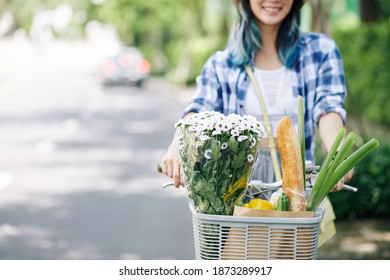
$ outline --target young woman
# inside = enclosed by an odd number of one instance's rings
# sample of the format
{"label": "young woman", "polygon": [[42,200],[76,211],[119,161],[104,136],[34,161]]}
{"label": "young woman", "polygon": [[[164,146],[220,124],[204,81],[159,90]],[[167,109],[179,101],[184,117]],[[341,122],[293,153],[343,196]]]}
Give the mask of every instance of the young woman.
{"label": "young woman", "polygon": [[[250,66],[265,97],[269,117],[273,130],[273,136],[276,142],[276,129],[279,121],[286,113],[297,123],[297,95],[303,95],[305,124],[305,143],[307,159],[314,162],[315,130],[317,125],[319,132],[319,136],[328,152],[339,131],[346,124],[346,114],[344,100],[346,93],[344,71],[340,53],[334,41],[323,34],[311,33],[304,34],[299,31],[301,0],[234,0],[240,18],[232,32],[227,48],[212,55],[205,64],[197,81],[197,88],[192,100],[184,110],[183,117],[202,111],[211,110],[219,111],[226,115],[232,113],[253,115],[263,122],[262,111],[253,85],[245,68],[246,64]],[[161,162],[163,173],[174,179],[175,187],[183,185],[182,167],[178,146],[180,131],[176,131],[174,138]],[[253,177],[267,183],[275,180],[271,157],[268,148],[268,138],[262,140],[259,158]],[[352,170],[334,187],[334,191],[340,190],[344,182],[352,178]]]}

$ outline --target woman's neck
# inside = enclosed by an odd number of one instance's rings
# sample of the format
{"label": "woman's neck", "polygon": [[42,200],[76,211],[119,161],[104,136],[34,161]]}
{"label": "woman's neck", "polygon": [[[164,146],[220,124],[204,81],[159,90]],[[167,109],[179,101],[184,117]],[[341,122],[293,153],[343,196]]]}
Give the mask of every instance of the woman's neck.
{"label": "woman's neck", "polygon": [[262,39],[262,46],[260,50],[256,53],[254,62],[256,67],[261,69],[270,70],[277,69],[283,66],[279,59],[276,44],[278,32],[278,27],[270,26],[260,26]]}

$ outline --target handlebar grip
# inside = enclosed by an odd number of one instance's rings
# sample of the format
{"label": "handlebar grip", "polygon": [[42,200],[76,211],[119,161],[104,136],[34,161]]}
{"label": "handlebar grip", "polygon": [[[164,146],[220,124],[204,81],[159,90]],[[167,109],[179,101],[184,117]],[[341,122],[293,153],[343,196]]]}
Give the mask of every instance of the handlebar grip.
{"label": "handlebar grip", "polygon": [[357,188],[344,184],[343,186],[343,190],[347,190],[355,192],[359,191],[358,190]]}

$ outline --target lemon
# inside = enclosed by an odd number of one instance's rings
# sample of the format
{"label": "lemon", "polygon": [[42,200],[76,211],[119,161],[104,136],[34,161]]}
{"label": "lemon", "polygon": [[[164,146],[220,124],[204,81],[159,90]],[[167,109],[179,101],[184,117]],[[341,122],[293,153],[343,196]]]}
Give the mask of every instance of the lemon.
{"label": "lemon", "polygon": [[251,208],[261,210],[273,210],[273,206],[269,201],[261,199],[254,199],[250,201],[248,206]]}
{"label": "lemon", "polygon": [[241,206],[245,208],[250,208],[248,203],[244,204]]}

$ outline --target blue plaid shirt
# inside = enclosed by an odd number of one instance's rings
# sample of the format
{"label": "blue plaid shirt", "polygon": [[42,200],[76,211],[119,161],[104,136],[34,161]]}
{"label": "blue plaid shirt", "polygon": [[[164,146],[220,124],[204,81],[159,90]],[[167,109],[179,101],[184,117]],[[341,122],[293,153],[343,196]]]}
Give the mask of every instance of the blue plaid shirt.
{"label": "blue plaid shirt", "polygon": [[[316,33],[303,33],[300,39],[300,53],[297,61],[290,70],[293,74],[292,82],[293,92],[296,97],[299,95],[303,96],[304,104],[306,158],[314,162],[315,138],[315,130],[321,116],[328,112],[335,112],[340,114],[345,124],[346,121],[346,113],[344,105],[346,90],[344,70],[340,52],[334,41],[325,35]],[[189,112],[197,112],[209,110],[219,111],[226,115],[233,113],[242,115],[246,113],[244,100],[251,80],[243,67],[234,66],[231,59],[231,53],[227,50],[216,52],[205,64],[200,75],[197,79],[197,88],[190,102],[184,111],[183,115]],[[253,70],[253,58],[251,64]]]}

